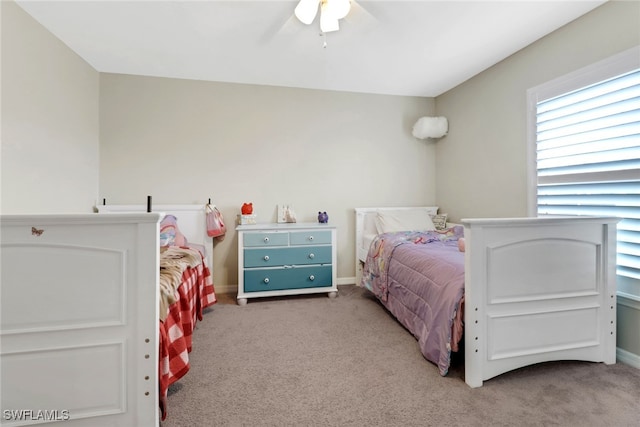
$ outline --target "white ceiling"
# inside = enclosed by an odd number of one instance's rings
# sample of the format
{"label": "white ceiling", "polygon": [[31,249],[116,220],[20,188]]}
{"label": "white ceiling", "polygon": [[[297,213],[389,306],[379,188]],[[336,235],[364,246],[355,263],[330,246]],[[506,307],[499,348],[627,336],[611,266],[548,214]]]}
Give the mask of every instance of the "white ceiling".
{"label": "white ceiling", "polygon": [[27,12],[97,70],[102,72],[369,93],[434,97],[450,89],[605,2],[580,0],[554,1],[382,1],[352,0],[352,12],[340,22],[340,31],[326,34],[326,49],[317,18],[309,27],[301,23],[292,15],[298,0],[267,1],[85,1],[28,0],[16,2]]}

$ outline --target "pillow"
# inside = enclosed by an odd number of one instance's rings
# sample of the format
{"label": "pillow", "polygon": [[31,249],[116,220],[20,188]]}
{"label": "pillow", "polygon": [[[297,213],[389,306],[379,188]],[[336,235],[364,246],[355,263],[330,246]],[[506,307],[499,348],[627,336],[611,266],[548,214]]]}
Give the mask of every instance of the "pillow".
{"label": "pillow", "polygon": [[378,234],[393,232],[408,231],[424,231],[435,230],[435,226],[426,210],[414,209],[406,210],[377,211],[376,226]]}
{"label": "pillow", "polygon": [[376,235],[377,234],[378,234],[376,225],[377,213],[373,212],[370,214],[366,214],[364,217],[364,226],[362,231],[363,235],[372,234]]}
{"label": "pillow", "polygon": [[430,217],[434,225],[436,230],[442,230],[447,228],[447,218],[448,214],[438,214],[436,215],[431,215]]}
{"label": "pillow", "polygon": [[160,246],[187,246],[187,241],[184,235],[179,230],[176,217],[172,215],[166,215],[163,219],[160,224]]}

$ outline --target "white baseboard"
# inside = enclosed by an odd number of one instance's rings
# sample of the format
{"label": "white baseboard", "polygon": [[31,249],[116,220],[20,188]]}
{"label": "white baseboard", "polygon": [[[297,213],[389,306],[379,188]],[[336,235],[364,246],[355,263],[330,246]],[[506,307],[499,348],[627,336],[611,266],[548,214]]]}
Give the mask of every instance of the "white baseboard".
{"label": "white baseboard", "polygon": [[640,355],[635,354],[627,351],[620,348],[616,348],[616,357],[617,361],[621,362],[636,368],[640,370]]}

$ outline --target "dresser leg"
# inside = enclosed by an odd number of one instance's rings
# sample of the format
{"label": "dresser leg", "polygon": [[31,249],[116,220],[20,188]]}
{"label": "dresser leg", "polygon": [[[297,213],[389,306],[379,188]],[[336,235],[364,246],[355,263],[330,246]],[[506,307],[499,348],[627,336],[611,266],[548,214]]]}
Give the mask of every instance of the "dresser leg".
{"label": "dresser leg", "polygon": [[337,292],[333,291],[334,292],[329,292],[328,295],[329,298],[333,298],[332,299],[337,297]]}
{"label": "dresser leg", "polygon": [[237,299],[237,302],[239,306],[245,306],[247,303],[247,299],[245,298],[241,298]]}

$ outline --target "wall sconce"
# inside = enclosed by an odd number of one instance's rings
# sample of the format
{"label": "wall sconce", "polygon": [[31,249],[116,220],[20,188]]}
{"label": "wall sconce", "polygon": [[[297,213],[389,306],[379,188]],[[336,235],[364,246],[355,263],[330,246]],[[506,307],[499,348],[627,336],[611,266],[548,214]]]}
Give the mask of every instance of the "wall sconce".
{"label": "wall sconce", "polygon": [[412,132],[413,136],[419,139],[434,138],[440,138],[446,135],[448,131],[448,121],[446,117],[420,117],[414,125]]}

